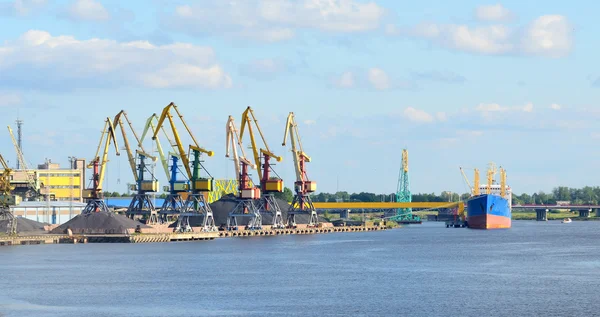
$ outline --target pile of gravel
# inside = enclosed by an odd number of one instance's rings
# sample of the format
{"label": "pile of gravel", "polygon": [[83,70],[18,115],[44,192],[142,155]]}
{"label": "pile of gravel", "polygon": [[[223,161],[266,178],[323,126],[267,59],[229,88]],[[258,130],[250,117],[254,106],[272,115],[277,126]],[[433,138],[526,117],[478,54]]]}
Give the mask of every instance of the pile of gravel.
{"label": "pile of gravel", "polygon": [[[231,211],[236,207],[239,201],[237,197],[231,193],[222,197],[217,201],[213,202],[210,206],[213,212],[216,226],[226,225],[229,213]],[[284,200],[275,198],[282,212],[284,221],[286,221],[288,212],[291,208],[291,205]],[[262,213],[262,221],[263,225],[267,225],[272,224],[273,218],[271,213]],[[309,219],[308,215],[296,215],[296,224],[307,224]],[[203,218],[203,216],[190,218],[190,226],[201,226]],[[247,225],[250,217],[237,217],[238,225]],[[319,222],[326,222],[325,218],[319,217]],[[175,223],[169,226],[174,227]]]}
{"label": "pile of gravel", "polygon": [[[49,224],[39,222],[25,218],[17,217],[17,233],[26,234],[38,234],[47,233],[43,226],[47,226]],[[2,220],[0,223],[0,233],[6,233],[8,225],[8,220]]]}
{"label": "pile of gravel", "polygon": [[145,228],[150,228],[150,227],[137,221],[132,220],[124,216],[110,212],[93,212],[95,213],[82,214],[78,215],[69,221],[51,231],[51,233],[58,234],[62,234],[66,233],[68,228],[70,228],[74,234],[126,234],[128,229],[136,229],[136,227]]}

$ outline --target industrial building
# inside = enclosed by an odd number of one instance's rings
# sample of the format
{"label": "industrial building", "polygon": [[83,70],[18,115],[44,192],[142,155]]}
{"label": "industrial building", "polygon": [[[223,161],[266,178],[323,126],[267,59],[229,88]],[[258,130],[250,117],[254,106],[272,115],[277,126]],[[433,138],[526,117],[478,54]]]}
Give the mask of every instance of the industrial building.
{"label": "industrial building", "polygon": [[[82,202],[82,190],[85,186],[85,159],[73,159],[71,168],[61,168],[59,163],[54,163],[49,160],[45,163],[37,165],[37,169],[21,170],[13,170],[11,174],[11,185],[14,186],[13,194],[21,197],[23,201],[44,200],[49,196],[51,201],[69,201]],[[36,195],[37,191],[41,195]]]}

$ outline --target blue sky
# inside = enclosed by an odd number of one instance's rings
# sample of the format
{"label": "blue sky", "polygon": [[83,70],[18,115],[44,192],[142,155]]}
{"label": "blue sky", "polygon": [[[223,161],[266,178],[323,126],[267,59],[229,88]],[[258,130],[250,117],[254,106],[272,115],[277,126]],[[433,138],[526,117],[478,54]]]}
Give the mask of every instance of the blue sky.
{"label": "blue sky", "polygon": [[[246,106],[253,106],[272,150],[285,158],[275,169],[291,186],[294,176],[291,153],[280,145],[287,113],[295,112],[306,151],[313,158],[308,171],[322,191],[395,192],[402,148],[409,148],[412,192],[468,191],[458,167],[484,169],[491,160],[507,169],[508,179],[515,192],[549,191],[556,186],[597,185],[596,174],[600,153],[595,145],[600,141],[599,107],[600,71],[594,66],[598,49],[595,2],[529,1],[492,2],[323,0],[171,1],[18,0],[0,2],[0,115],[4,125],[13,125],[18,115],[25,120],[23,150],[28,161],[34,165],[48,158],[66,165],[68,156],[92,159],[104,119],[125,108],[140,133],[146,118],[172,101],[178,104],[201,145],[216,152],[205,164],[215,178],[233,178],[233,163],[225,158],[225,124],[230,114],[238,120]],[[110,156],[105,190],[125,191],[125,184],[132,181],[125,156]],[[7,133],[1,141],[1,153],[14,164],[14,150]],[[166,179],[158,169],[159,181]]]}

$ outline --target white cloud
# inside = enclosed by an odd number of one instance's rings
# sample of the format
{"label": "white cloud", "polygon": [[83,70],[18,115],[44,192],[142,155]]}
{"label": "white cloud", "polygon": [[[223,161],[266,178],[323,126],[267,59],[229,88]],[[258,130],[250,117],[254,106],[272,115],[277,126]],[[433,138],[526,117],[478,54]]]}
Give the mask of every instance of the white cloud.
{"label": "white cloud", "polygon": [[561,57],[567,55],[570,51],[573,45],[572,32],[572,27],[565,17],[560,15],[546,15],[538,18],[531,23],[522,38],[521,43],[524,51],[529,54],[536,55],[543,55],[551,57]]}
{"label": "white cloud", "polygon": [[338,78],[334,79],[334,83],[337,87],[344,88],[349,88],[354,87],[355,83],[354,75],[351,71],[346,71]]}
{"label": "white cloud", "polygon": [[422,110],[420,110],[410,107],[409,107],[405,109],[403,113],[405,117],[414,122],[429,123],[433,122],[434,121],[434,117],[428,113]]}
{"label": "white cloud", "polygon": [[514,14],[509,10],[500,4],[499,3],[494,5],[483,5],[476,8],[475,13],[476,18],[481,21],[487,21],[496,22],[509,21],[514,18]]}
{"label": "white cloud", "polygon": [[502,112],[507,111],[511,108],[507,107],[504,107],[498,104],[482,104],[484,103],[480,104],[475,108],[477,111],[484,112]]}
{"label": "white cloud", "polygon": [[555,104],[551,104],[550,108],[554,110],[561,110],[562,108],[563,107],[559,104],[553,103]]}
{"label": "white cloud", "polygon": [[521,54],[545,56],[556,58],[567,55],[571,50],[573,43],[572,28],[565,17],[560,15],[546,15],[536,18],[523,32],[521,28],[515,28],[501,24],[475,26],[456,24],[421,23],[409,28],[400,29],[394,26],[388,26],[385,31],[390,35],[402,35],[425,39],[445,48],[472,53],[496,55],[503,54]]}
{"label": "white cloud", "polygon": [[378,27],[380,18],[384,15],[384,10],[373,2],[365,3],[360,3],[353,0],[309,0],[301,1],[279,0],[264,0],[260,2],[260,14],[266,21],[284,24],[289,24],[290,26],[304,28],[314,28],[326,31],[337,32],[357,32],[371,30]]}
{"label": "white cloud", "polygon": [[4,93],[0,92],[0,107],[11,106],[17,105],[22,103],[22,99],[20,94],[14,93]]}
{"label": "white cloud", "polygon": [[529,113],[533,112],[534,108],[533,104],[529,102],[522,106],[512,106],[514,107],[507,106],[503,106],[499,104],[495,103],[486,104],[482,103],[475,107],[475,110],[483,114],[484,115],[488,115],[492,113],[511,112],[524,112]]}
{"label": "white cloud", "polygon": [[368,79],[371,84],[375,89],[380,90],[385,90],[390,88],[390,80],[388,75],[382,69],[378,68],[372,68],[368,70]]}
{"label": "white cloud", "polygon": [[477,130],[459,130],[458,132],[457,130],[457,135],[461,136],[462,137],[479,137],[483,135],[484,133],[483,131]]}
{"label": "white cloud", "polygon": [[439,121],[443,122],[447,121],[447,114],[444,112],[437,112],[436,115],[436,119]]}
{"label": "white cloud", "polygon": [[308,126],[313,125],[317,124],[316,123],[316,120],[305,120],[304,123],[306,125],[310,125]]}
{"label": "white cloud", "polygon": [[384,9],[372,2],[366,3],[357,2],[353,0],[308,0],[302,1],[280,0],[247,0],[245,1],[218,1],[211,4],[177,6],[172,16],[166,20],[165,25],[179,31],[193,35],[210,34],[221,34],[251,38],[264,41],[273,42],[286,40],[295,37],[295,29],[315,29],[329,32],[346,33],[369,31],[377,28],[384,13]]}
{"label": "white cloud", "polygon": [[[22,35],[18,40],[5,43],[0,49],[0,71],[6,75],[0,82],[14,80],[27,83],[44,78],[37,84],[42,85],[54,84],[61,87],[68,87],[72,85],[95,85],[101,84],[110,85],[141,85],[160,88],[181,87],[214,89],[231,87],[231,77],[215,62],[215,55],[212,48],[183,43],[178,43],[157,46],[145,41],[119,42],[112,40],[94,38],[86,40],[79,40],[71,36],[52,36],[48,31],[30,30]],[[30,76],[30,72],[36,72],[36,76]]]}
{"label": "white cloud", "polygon": [[93,0],[77,0],[68,8],[69,17],[74,20],[81,21],[105,21],[110,19],[110,14],[104,7],[101,3]]}
{"label": "white cloud", "polygon": [[281,73],[285,72],[287,69],[287,65],[283,60],[267,58],[268,59],[260,59],[254,60],[247,64],[240,67],[240,72],[241,74],[259,79],[272,79]]}
{"label": "white cloud", "polygon": [[4,15],[15,16],[26,16],[30,15],[43,8],[47,4],[47,0],[15,0],[11,2],[6,2],[0,3],[0,16]]}

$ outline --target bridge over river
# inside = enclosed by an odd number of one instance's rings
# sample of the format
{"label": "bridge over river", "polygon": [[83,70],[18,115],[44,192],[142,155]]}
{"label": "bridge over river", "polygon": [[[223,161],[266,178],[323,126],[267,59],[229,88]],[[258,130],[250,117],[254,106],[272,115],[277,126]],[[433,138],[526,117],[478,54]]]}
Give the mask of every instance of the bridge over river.
{"label": "bridge over river", "polygon": [[536,210],[536,220],[541,221],[546,221],[549,210],[562,210],[579,211],[579,217],[590,217],[592,212],[596,212],[596,215],[599,216],[600,205],[573,205],[556,204],[552,205],[513,205],[512,208],[514,210]]}

